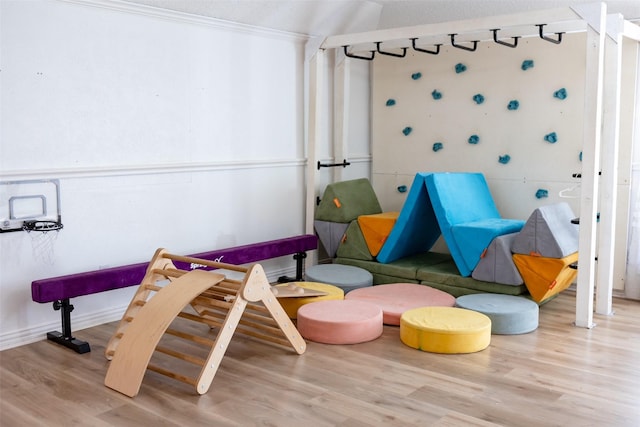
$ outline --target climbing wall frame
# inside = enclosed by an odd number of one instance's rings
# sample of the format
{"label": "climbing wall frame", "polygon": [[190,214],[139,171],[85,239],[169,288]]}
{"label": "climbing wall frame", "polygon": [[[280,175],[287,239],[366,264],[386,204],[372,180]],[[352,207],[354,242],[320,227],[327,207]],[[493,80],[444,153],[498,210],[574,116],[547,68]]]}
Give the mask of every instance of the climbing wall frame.
{"label": "climbing wall frame", "polygon": [[[137,396],[146,371],[150,370],[193,386],[198,394],[207,393],[233,335],[240,334],[275,345],[292,348],[298,354],[305,353],[306,344],[273,293],[263,268],[258,264],[245,267],[171,254],[159,248],[150,263],[146,274],[106,348],[105,355],[111,362],[105,378],[105,385],[130,397]],[[234,280],[220,273],[224,270],[244,274],[242,280]],[[176,264],[199,267],[190,271],[177,268]],[[185,372],[175,372],[174,367],[182,365]],[[214,272],[199,268],[218,269]]]}
{"label": "climbing wall frame", "polygon": [[[406,195],[402,190],[408,186],[416,170],[427,172],[431,170],[425,159],[437,159],[429,164],[442,165],[441,159],[450,153],[476,161],[476,156],[463,156],[463,152],[481,151],[494,166],[491,170],[503,173],[518,168],[518,161],[534,162],[526,155],[515,151],[517,145],[501,146],[526,134],[519,128],[512,128],[511,138],[489,138],[475,129],[474,124],[484,125],[484,114],[524,114],[533,105],[530,100],[524,102],[522,97],[545,95],[554,107],[562,108],[561,113],[578,111],[583,125],[567,137],[560,130],[565,120],[549,121],[547,129],[535,129],[533,133],[541,150],[534,152],[539,156],[565,148],[565,143],[577,138],[571,158],[578,170],[567,170],[568,176],[581,171],[579,204],[580,226],[580,268],[577,279],[576,326],[589,328],[593,326],[593,312],[598,204],[599,200],[600,149],[610,149],[612,142],[609,137],[601,144],[604,57],[603,52],[606,29],[606,3],[592,3],[557,9],[525,12],[517,14],[331,36],[326,38],[310,61],[309,112],[309,165],[316,165],[315,155],[327,141],[326,135],[332,135],[330,127],[346,126],[352,123],[348,109],[334,106],[328,113],[343,112],[332,121],[323,116],[328,83],[333,80],[325,76],[329,56],[333,55],[336,63],[352,61],[400,61],[418,53],[424,53],[424,68],[407,70],[403,77],[407,89],[398,88],[380,98],[372,94],[371,107],[387,112],[399,112],[407,102],[407,94],[416,94],[436,106],[449,99],[461,100],[470,106],[477,117],[461,116],[457,107],[447,109],[447,117],[432,117],[437,125],[444,124],[441,134],[432,134],[432,127],[424,127],[427,112],[413,108],[404,116],[398,116],[395,126],[389,118],[385,124],[394,134],[394,139],[385,141],[384,149],[408,152],[411,160],[409,171],[396,170],[383,152],[373,149],[372,172],[373,185],[385,211],[399,209]],[[583,33],[580,49],[584,57],[583,91],[555,78],[547,80],[550,86],[541,91],[531,91],[532,84],[525,84],[506,93],[492,92],[490,97],[480,88],[451,85],[446,87],[435,84],[415,91],[418,84],[424,84],[435,70],[435,62],[430,59],[439,52],[455,52],[448,62],[448,75],[475,83],[469,76],[490,64],[483,61],[475,62],[470,51],[484,54],[488,45],[492,51],[516,53],[515,39],[520,47],[529,41],[553,47],[560,43],[561,33],[575,39],[574,33]],[[530,212],[516,212],[524,203],[513,194],[532,204],[560,192],[566,185],[555,180],[527,180],[525,191],[505,192],[514,183],[525,181],[497,176],[489,181],[502,213],[511,218],[526,217]],[[514,75],[529,76],[543,69],[543,56],[525,56],[513,59]],[[311,205],[315,189],[315,177],[309,167],[307,206]],[[580,93],[585,103],[566,110],[566,106]],[[345,90],[332,98],[349,105],[349,92]],[[335,65],[332,76],[339,78],[342,74]],[[553,166],[545,160],[544,168],[554,170]],[[483,150],[491,142],[495,151]],[[381,136],[373,125],[372,135]],[[463,117],[467,128],[458,125]],[[466,91],[457,97],[456,89]],[[416,144],[407,144],[412,139],[417,139]]]}

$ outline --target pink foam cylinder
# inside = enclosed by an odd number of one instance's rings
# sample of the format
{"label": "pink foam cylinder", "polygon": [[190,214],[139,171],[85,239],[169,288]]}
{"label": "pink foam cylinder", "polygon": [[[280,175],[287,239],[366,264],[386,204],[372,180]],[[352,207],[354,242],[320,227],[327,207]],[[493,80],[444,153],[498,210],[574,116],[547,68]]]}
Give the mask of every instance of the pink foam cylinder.
{"label": "pink foam cylinder", "polygon": [[362,301],[350,300],[327,300],[307,304],[299,308],[297,315],[297,327],[301,335],[306,339],[316,342],[328,344],[355,344],[370,341],[379,337],[383,331],[383,314],[381,309],[374,304]]}
{"label": "pink foam cylinder", "polygon": [[355,300],[368,302],[379,306],[383,312],[383,324],[399,326],[402,313],[408,310],[421,307],[434,306],[446,306],[451,307],[455,306],[456,301],[455,297],[443,291],[424,285],[409,283],[395,283],[351,290],[345,297],[346,300]]}

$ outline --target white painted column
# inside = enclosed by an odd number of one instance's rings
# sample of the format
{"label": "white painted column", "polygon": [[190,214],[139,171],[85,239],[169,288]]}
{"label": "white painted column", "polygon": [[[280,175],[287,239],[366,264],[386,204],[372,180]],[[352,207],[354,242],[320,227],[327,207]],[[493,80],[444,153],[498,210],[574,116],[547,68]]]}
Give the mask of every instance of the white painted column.
{"label": "white painted column", "polygon": [[[308,122],[307,159],[306,194],[305,215],[306,233],[313,234],[314,230],[315,196],[315,190],[317,167],[317,158],[316,147],[321,143],[323,134],[322,127],[326,122],[322,115],[324,100],[323,96],[324,92],[324,87],[326,80],[324,70],[326,55],[325,50],[319,49],[309,62],[309,81]],[[311,262],[308,258],[306,262]]]}
{"label": "white painted column", "polygon": [[602,3],[595,5],[587,5],[580,11],[589,23],[587,30],[586,55],[586,76],[584,122],[584,134],[581,187],[579,251],[579,262],[576,301],[576,314],[575,325],[579,327],[593,328],[593,307],[594,303],[596,240],[597,234],[597,217],[599,186],[600,153],[602,122],[603,77],[604,63],[604,31],[606,27],[606,5]]}
{"label": "white painted column", "polygon": [[[348,159],[348,146],[350,99],[350,67],[351,59],[344,57],[340,58],[341,53],[335,48],[336,53],[334,70],[334,135],[333,144],[334,162],[339,163]],[[333,182],[338,182],[344,180],[343,175],[344,167],[335,167],[333,171]]]}
{"label": "white painted column", "polygon": [[600,219],[598,240],[596,294],[596,313],[607,315],[613,314],[612,306],[613,276],[616,235],[618,167],[620,110],[621,67],[622,61],[622,38],[621,34],[624,22],[622,15],[608,15],[604,51],[605,49],[603,116],[601,158],[602,167],[600,205]]}

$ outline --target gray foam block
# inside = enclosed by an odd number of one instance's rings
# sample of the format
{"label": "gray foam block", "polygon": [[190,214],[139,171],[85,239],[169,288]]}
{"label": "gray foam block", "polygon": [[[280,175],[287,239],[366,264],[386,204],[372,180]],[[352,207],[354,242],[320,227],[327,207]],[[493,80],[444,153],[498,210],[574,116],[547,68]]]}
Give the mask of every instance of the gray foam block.
{"label": "gray foam block", "polygon": [[511,249],[512,244],[519,233],[511,233],[494,238],[475,268],[472,273],[472,277],[477,280],[502,284],[518,286],[523,284],[523,280],[513,260]]}
{"label": "gray foam block", "polygon": [[578,242],[579,234],[578,225],[570,223],[576,217],[570,206],[565,202],[548,205],[535,209],[518,235],[514,240],[511,247],[513,253],[529,255],[533,253],[543,257],[552,258],[563,258],[578,251]]}
{"label": "gray foam block", "polygon": [[340,223],[315,220],[314,223],[314,227],[319,238],[327,253],[331,258],[335,257],[338,248],[349,225],[349,223]]}

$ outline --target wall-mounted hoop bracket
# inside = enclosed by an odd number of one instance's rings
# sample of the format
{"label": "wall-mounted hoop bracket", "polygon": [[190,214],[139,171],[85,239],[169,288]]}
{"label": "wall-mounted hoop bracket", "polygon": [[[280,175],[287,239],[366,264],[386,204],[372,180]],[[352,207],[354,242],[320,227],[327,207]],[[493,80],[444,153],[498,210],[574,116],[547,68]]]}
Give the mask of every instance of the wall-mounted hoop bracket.
{"label": "wall-mounted hoop bracket", "polygon": [[435,44],[435,49],[434,51],[422,48],[417,48],[416,43],[417,38],[411,38],[412,44],[412,48],[417,51],[421,52],[435,55],[439,54],[440,50],[440,46],[443,44]]}
{"label": "wall-mounted hoop bracket", "polygon": [[381,50],[380,47],[382,42],[376,42],[376,48],[377,52],[384,55],[396,57],[401,57],[399,58],[405,57],[407,49],[406,47],[400,48],[402,49],[402,53],[397,53],[386,51]]}
{"label": "wall-mounted hoop bracket", "polygon": [[513,39],[513,43],[506,42],[498,39],[497,33],[500,29],[492,29],[493,37],[494,42],[501,45],[512,48],[516,48],[518,43],[519,36],[514,36]]}
{"label": "wall-mounted hoop bracket", "polygon": [[375,55],[375,51],[370,51],[371,55],[370,57],[356,55],[348,52],[348,46],[344,45],[346,46],[343,46],[344,53],[347,57],[357,59],[365,60],[369,60],[370,61],[374,59]]}
{"label": "wall-mounted hoop bracket", "polygon": [[462,45],[457,44],[455,40],[455,35],[456,37],[457,33],[452,33],[454,34],[449,34],[449,35],[451,39],[451,43],[454,47],[472,52],[476,50],[478,42],[480,42],[478,40],[472,41],[470,42],[473,43],[473,47],[470,47]]}
{"label": "wall-mounted hoop bracket", "polygon": [[543,27],[547,24],[536,24],[536,25],[539,29],[539,35],[542,39],[555,44],[559,44],[562,42],[562,38],[563,32],[559,32],[555,33],[558,39],[554,39],[544,35],[543,32]]}

